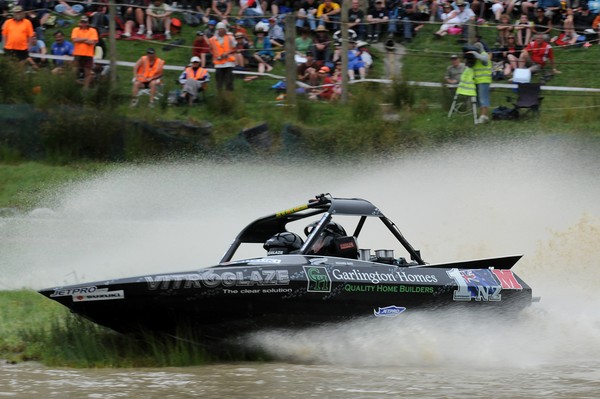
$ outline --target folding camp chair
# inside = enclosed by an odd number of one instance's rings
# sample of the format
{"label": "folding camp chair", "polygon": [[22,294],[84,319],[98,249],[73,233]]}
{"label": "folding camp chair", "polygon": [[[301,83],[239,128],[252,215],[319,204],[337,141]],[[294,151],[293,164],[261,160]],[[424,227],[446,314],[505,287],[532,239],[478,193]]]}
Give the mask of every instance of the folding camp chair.
{"label": "folding camp chair", "polygon": [[[526,109],[528,114],[531,113],[539,116],[539,108],[544,97],[540,97],[541,89],[541,83],[520,83],[517,87],[517,93],[518,97],[516,103],[513,103],[515,109],[519,111],[522,109]],[[508,100],[511,102],[513,100]]]}
{"label": "folding camp chair", "polygon": [[454,112],[460,115],[464,115],[472,113],[474,122],[474,124],[477,124],[477,100],[475,96],[467,96],[455,93],[453,101],[448,114],[448,117],[451,117]]}

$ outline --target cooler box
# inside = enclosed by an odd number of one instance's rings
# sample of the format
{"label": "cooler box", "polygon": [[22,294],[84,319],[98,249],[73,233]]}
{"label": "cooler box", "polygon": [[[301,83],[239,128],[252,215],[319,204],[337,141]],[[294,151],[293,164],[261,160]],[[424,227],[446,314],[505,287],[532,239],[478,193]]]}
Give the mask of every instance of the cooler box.
{"label": "cooler box", "polygon": [[531,81],[531,72],[529,69],[525,68],[517,68],[516,70],[515,68],[513,75],[513,80],[512,78],[513,83],[530,83]]}

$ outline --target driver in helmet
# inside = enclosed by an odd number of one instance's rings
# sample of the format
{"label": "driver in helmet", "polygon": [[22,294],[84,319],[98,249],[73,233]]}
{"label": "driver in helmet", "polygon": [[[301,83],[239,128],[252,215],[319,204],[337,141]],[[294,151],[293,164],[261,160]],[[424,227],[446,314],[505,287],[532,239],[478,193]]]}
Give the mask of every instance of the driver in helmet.
{"label": "driver in helmet", "polygon": [[[345,229],[338,223],[330,221],[327,225],[321,232],[315,243],[314,243],[310,252],[316,255],[327,255],[332,256],[337,254],[337,250],[334,241],[335,239],[347,236]],[[305,228],[305,232],[308,236],[315,227],[317,226],[318,222],[314,222]]]}
{"label": "driver in helmet", "polygon": [[300,236],[294,233],[290,232],[282,232],[276,234],[267,240],[263,246],[264,249],[267,250],[267,255],[276,255],[289,254],[297,252],[302,246],[304,242]]}

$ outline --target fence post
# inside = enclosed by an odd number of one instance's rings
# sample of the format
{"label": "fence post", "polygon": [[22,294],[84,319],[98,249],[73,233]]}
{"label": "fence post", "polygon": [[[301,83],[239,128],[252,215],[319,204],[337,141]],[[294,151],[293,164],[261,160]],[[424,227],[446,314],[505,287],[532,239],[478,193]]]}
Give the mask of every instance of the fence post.
{"label": "fence post", "polygon": [[341,31],[342,43],[341,57],[342,63],[342,84],[341,103],[346,104],[348,100],[348,90],[349,86],[348,81],[348,53],[349,45],[348,41],[349,37],[348,30],[348,16],[349,4],[350,0],[342,0],[341,22],[340,27]]}
{"label": "fence post", "polygon": [[295,58],[296,51],[295,40],[296,36],[295,17],[293,12],[289,12],[285,18],[285,55],[286,77],[286,103],[293,106],[296,105],[296,91],[297,69]]}

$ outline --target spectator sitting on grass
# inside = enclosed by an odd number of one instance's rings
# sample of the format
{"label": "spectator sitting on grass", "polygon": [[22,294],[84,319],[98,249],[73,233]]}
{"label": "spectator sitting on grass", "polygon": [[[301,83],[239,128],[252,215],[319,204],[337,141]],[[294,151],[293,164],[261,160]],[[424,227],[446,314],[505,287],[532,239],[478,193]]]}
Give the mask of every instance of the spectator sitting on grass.
{"label": "spectator sitting on grass", "polygon": [[253,48],[255,52],[253,57],[258,64],[258,73],[270,72],[273,68],[270,64],[274,58],[274,54],[272,50],[271,42],[263,30],[259,28],[255,33],[256,35]]}
{"label": "spectator sitting on grass", "polygon": [[146,24],[147,32],[146,36],[149,40],[153,38],[153,31],[164,31],[166,40],[171,40],[171,33],[170,31],[172,8],[161,0],[153,0],[152,4],[146,9]]}
{"label": "spectator sitting on grass", "polygon": [[545,73],[542,79],[544,81],[553,74],[560,73],[555,67],[554,56],[552,46],[547,43],[545,34],[537,34],[534,39],[521,53],[519,60],[519,68],[528,68],[533,73],[539,72],[544,70],[549,62],[550,67],[551,65],[552,70]]}

